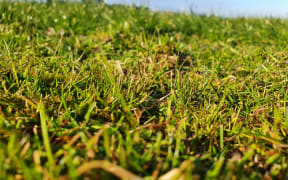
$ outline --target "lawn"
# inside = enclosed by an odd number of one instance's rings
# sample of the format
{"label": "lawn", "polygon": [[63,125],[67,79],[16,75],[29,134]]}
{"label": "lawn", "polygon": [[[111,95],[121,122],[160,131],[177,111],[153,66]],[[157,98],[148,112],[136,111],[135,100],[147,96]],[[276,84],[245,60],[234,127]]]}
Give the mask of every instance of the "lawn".
{"label": "lawn", "polygon": [[68,3],[61,2],[49,4],[0,2],[0,179],[147,179],[159,179],[163,180],[178,179],[288,179],[288,109],[287,105],[288,71],[288,21],[283,19],[267,18],[228,18],[198,15],[190,13],[152,12],[145,8],[140,8],[116,5],[112,6],[89,3]]}

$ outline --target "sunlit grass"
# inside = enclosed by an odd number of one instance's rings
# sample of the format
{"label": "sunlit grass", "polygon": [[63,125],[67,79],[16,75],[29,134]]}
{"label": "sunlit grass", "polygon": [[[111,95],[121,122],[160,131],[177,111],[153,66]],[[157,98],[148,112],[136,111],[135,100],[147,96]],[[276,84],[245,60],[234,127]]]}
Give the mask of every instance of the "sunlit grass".
{"label": "sunlit grass", "polygon": [[0,175],[2,179],[54,179],[60,178],[73,179],[94,178],[111,179],[119,178],[138,179],[234,179],[287,178],[287,135],[288,131],[287,98],[288,56],[287,52],[288,32],[288,21],[281,19],[250,19],[238,18],[232,19],[165,12],[157,13],[144,8],[73,3],[58,3],[49,5],[36,3],[14,3],[0,2]]}

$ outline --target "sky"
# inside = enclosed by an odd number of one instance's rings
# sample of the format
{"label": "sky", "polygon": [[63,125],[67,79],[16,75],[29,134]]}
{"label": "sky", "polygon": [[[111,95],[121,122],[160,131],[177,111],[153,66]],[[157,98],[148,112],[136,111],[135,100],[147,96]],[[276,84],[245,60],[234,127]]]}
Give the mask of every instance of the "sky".
{"label": "sky", "polygon": [[129,4],[142,5],[149,6],[153,10],[159,10],[180,11],[184,11],[188,12],[192,9],[194,12],[202,14],[212,14],[224,16],[233,16],[231,17],[240,16],[268,16],[281,17],[288,18],[288,0],[106,0],[105,2],[109,4],[116,4],[114,3]]}

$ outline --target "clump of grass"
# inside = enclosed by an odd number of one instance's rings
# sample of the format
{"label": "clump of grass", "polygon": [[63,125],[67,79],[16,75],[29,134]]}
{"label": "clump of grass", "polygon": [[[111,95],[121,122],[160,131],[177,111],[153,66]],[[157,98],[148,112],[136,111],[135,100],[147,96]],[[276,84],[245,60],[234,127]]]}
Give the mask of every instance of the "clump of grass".
{"label": "clump of grass", "polygon": [[225,18],[190,14],[162,12],[151,12],[147,9],[134,7],[71,3],[55,3],[49,4],[0,2],[0,9],[0,174],[3,179],[81,178],[86,177],[108,179],[120,178],[173,179],[249,178],[254,179],[287,178],[287,147],[288,120],[287,111],[287,21],[282,19]]}

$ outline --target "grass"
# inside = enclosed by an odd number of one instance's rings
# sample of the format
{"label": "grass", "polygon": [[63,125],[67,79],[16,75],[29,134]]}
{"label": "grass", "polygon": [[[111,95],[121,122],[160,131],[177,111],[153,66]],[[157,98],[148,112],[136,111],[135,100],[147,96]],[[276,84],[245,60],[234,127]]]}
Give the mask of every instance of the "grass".
{"label": "grass", "polygon": [[288,179],[287,155],[288,151],[288,111],[287,102],[288,53],[288,22],[282,19],[264,18],[226,18],[179,13],[159,12],[151,12],[147,9],[123,6],[108,6],[96,4],[62,3],[45,4],[0,2],[0,173],[1,179],[112,179],[192,179]]}

